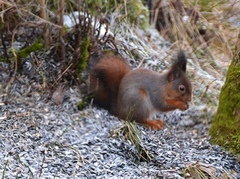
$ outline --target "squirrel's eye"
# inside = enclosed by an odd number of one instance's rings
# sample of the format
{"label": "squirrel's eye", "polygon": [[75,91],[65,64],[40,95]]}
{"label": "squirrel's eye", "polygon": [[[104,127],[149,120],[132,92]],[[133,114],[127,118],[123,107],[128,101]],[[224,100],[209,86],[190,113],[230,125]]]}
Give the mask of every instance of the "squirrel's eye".
{"label": "squirrel's eye", "polygon": [[180,93],[181,92],[185,92],[185,86],[184,85],[180,85],[179,88]]}

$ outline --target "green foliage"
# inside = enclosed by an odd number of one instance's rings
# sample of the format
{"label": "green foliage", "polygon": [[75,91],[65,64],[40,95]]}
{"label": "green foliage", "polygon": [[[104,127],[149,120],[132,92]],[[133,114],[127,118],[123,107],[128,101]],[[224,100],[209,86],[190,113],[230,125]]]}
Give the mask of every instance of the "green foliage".
{"label": "green foliage", "polygon": [[82,111],[85,107],[86,105],[85,104],[85,100],[81,100],[77,105],[78,110]]}
{"label": "green foliage", "polygon": [[[15,55],[17,52],[16,48],[12,47],[8,49],[10,50],[9,51],[12,56],[15,57],[17,55]],[[14,61],[14,58],[11,58],[10,61]]]}
{"label": "green foliage", "polygon": [[[229,1],[227,0],[191,0],[192,4],[199,5],[200,9],[201,7],[200,11],[203,11],[212,12],[215,7],[216,9],[216,7],[225,3]],[[187,3],[190,1],[186,2]]]}
{"label": "green foliage", "polygon": [[143,3],[141,0],[137,0],[119,1],[115,0],[103,1],[99,0],[95,1],[93,0],[89,0],[88,3],[90,11],[93,15],[96,15],[97,14],[97,10],[101,10],[101,12],[110,13],[112,13],[114,11],[118,11],[120,19],[118,20],[122,20],[124,19],[131,23],[135,24],[136,25],[141,28],[145,29],[149,27],[149,13],[148,9]]}
{"label": "green foliage", "polygon": [[149,26],[149,12],[147,8],[147,7],[144,6],[141,0],[130,0],[128,1],[126,6],[128,11],[129,18],[131,23],[133,23],[144,29],[148,28]]}
{"label": "green foliage", "polygon": [[59,4],[59,2],[54,0],[49,0],[47,1],[46,2],[46,3],[49,9],[51,9],[51,11],[56,12],[60,9]]}
{"label": "green foliage", "polygon": [[87,64],[87,61],[89,57],[89,53],[88,49],[90,44],[90,39],[89,37],[85,37],[82,41],[81,45],[80,56],[78,64],[78,69],[79,73],[86,68]]}
{"label": "green foliage", "polygon": [[104,0],[106,1],[102,0],[89,0],[88,3],[89,8],[91,12],[93,15],[97,15],[99,9],[100,10],[101,8],[101,12],[105,12],[109,11],[115,7],[116,5],[116,1],[114,0],[108,0],[110,1]]}
{"label": "green foliage", "polygon": [[233,153],[237,153],[240,154],[240,90],[239,92],[240,87],[240,83],[239,79],[240,75],[240,64],[235,64],[233,61],[232,63],[229,67],[226,81],[224,85],[221,90],[218,109],[217,113],[214,119],[211,127],[209,131],[209,132],[211,136],[211,141],[213,144],[217,144],[222,146],[226,149]]}
{"label": "green foliage", "polygon": [[36,51],[41,50],[45,47],[44,46],[43,42],[41,38],[38,38],[32,45],[28,46],[27,47],[22,49],[17,53],[19,58],[25,58],[30,55],[31,52],[35,52]]}

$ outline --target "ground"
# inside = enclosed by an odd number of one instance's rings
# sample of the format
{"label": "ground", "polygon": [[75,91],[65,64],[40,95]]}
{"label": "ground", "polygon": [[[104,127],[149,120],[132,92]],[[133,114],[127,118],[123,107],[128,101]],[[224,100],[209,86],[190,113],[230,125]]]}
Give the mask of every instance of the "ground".
{"label": "ground", "polygon": [[[22,61],[22,68],[11,81],[13,73],[12,63],[0,62],[0,171],[2,178],[115,178],[160,178],[175,179],[190,178],[191,172],[197,169],[205,172],[206,176],[220,178],[225,174],[235,179],[240,178],[240,169],[239,158],[228,153],[218,146],[209,144],[208,130],[210,126],[212,115],[216,110],[218,95],[224,79],[222,75],[214,72],[212,76],[193,63],[196,59],[188,58],[188,66],[187,70],[193,85],[193,99],[188,110],[184,112],[178,111],[157,115],[165,121],[165,127],[159,131],[154,131],[139,125],[137,127],[142,144],[146,149],[151,159],[147,161],[141,160],[135,147],[122,135],[117,132],[125,123],[111,115],[105,110],[94,107],[89,104],[81,111],[77,110],[77,105],[82,98],[82,84],[66,79],[62,80],[63,85],[56,83],[61,65],[55,58],[55,54],[41,51],[32,53]],[[125,33],[116,35],[116,40],[121,54],[135,67],[139,66],[152,69],[160,72],[171,65],[171,60],[169,56],[172,47],[170,43],[162,38],[156,30],[150,29],[146,32],[134,27],[130,28],[126,27],[127,31],[130,31],[131,39]],[[22,38],[16,38],[12,45],[16,46],[26,41]],[[11,46],[10,37],[6,46]],[[1,45],[0,54],[5,54]],[[57,98],[52,96],[58,92]],[[128,49],[124,48],[127,44]]]}
{"label": "ground", "polygon": [[16,177],[25,178],[184,178],[183,173],[183,169],[190,166],[199,165],[199,166],[206,165],[213,173],[216,169],[216,176],[220,177],[224,173],[228,173],[234,178],[239,178],[239,171],[240,167],[239,162],[235,157],[224,151],[220,147],[211,145],[209,141],[208,133],[209,123],[199,122],[200,117],[191,109],[185,112],[175,111],[176,112],[159,115],[166,121],[166,126],[163,130],[157,131],[153,131],[147,128],[141,126],[137,126],[143,145],[147,150],[151,157],[151,161],[141,161],[138,157],[136,150],[131,143],[120,136],[119,138],[114,131],[122,126],[123,122],[112,116],[105,110],[89,106],[81,112],[76,108],[81,96],[79,88],[75,86],[65,89],[63,105],[56,105],[49,97],[48,91],[43,92],[37,83],[33,83],[22,77],[17,77],[12,86],[9,94],[1,93],[1,100],[0,107],[1,111],[0,122],[0,134],[1,138],[0,147],[0,172],[3,178],[12,178]]}

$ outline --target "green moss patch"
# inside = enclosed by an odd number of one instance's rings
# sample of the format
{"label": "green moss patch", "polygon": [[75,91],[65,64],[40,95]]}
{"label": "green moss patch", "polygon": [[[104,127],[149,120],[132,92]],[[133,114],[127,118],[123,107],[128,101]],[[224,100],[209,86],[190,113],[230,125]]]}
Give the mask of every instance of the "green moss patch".
{"label": "green moss patch", "polygon": [[21,58],[25,58],[30,55],[31,52],[35,52],[36,51],[41,50],[45,47],[44,46],[43,42],[41,38],[38,38],[33,44],[25,48],[21,49],[18,53],[18,57]]}
{"label": "green moss patch", "polygon": [[80,56],[78,66],[79,73],[86,68],[87,64],[87,61],[89,57],[89,53],[88,49],[90,44],[90,39],[91,38],[87,37],[83,39],[81,46]]}
{"label": "green moss patch", "polygon": [[233,61],[229,68],[225,84],[222,88],[220,95],[218,110],[211,127],[209,131],[209,133],[211,136],[211,141],[213,144],[217,144],[224,147],[226,149],[233,153],[240,153],[240,79],[240,64],[235,64]]}

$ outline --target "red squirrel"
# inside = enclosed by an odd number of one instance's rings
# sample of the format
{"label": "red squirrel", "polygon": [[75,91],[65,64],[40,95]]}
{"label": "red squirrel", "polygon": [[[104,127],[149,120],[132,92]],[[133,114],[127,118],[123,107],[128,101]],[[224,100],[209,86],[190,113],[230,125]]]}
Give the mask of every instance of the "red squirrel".
{"label": "red squirrel", "polygon": [[135,121],[153,129],[159,130],[164,126],[164,122],[160,119],[152,120],[153,115],[157,112],[165,112],[177,109],[184,110],[188,109],[192,96],[192,86],[186,74],[186,70],[187,60],[184,52],[181,49],[174,60],[170,69],[166,72],[161,74],[152,70],[141,68],[132,70],[126,61],[118,54],[106,52],[102,52],[99,54],[95,54],[89,58],[89,64],[90,69],[89,74],[89,89],[93,96],[93,103],[100,107],[107,109],[112,114],[122,119],[126,120]]}

